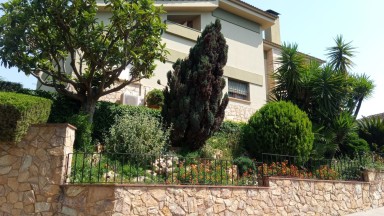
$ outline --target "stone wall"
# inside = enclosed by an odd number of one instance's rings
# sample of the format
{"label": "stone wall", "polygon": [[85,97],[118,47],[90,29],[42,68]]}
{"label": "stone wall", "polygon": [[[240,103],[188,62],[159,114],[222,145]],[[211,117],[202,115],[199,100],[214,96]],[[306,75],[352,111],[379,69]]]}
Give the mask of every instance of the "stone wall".
{"label": "stone wall", "polygon": [[248,105],[230,101],[225,111],[225,120],[228,120],[240,122],[247,122],[252,115],[256,110]]}
{"label": "stone wall", "polygon": [[35,125],[30,127],[28,133],[19,144],[9,143],[0,143],[0,215],[53,215],[61,210],[61,206],[59,199],[61,191],[60,185],[64,184],[65,174],[65,163],[66,155],[72,152],[75,132],[74,127],[64,124],[49,124],[45,125]]}
{"label": "stone wall", "polygon": [[142,94],[140,93],[141,85],[139,84],[133,84],[129,85],[120,90],[116,91],[104,96],[99,99],[101,101],[106,101],[116,103],[121,103],[121,95],[125,92],[129,92],[130,95],[135,95],[139,96]]}
{"label": "stone wall", "polygon": [[348,182],[278,178],[270,178],[270,187],[203,186],[137,185],[114,185],[110,184],[76,185],[65,185],[66,173],[67,155],[72,152],[75,130],[72,126],[65,124],[58,125],[33,125],[19,144],[0,143],[0,215],[72,215],[113,215],[117,216],[128,215],[341,215],[379,207],[384,205],[384,173],[377,173],[373,182]]}
{"label": "stone wall", "polygon": [[239,187],[169,186],[136,186],[110,185],[64,186],[64,196],[61,212],[65,215],[114,215],[118,216],[127,215],[342,215],[378,207],[384,205],[384,198],[382,188],[383,184],[382,180],[370,183],[360,182],[349,182],[306,180],[275,178],[270,178],[270,188],[255,187],[251,188]]}

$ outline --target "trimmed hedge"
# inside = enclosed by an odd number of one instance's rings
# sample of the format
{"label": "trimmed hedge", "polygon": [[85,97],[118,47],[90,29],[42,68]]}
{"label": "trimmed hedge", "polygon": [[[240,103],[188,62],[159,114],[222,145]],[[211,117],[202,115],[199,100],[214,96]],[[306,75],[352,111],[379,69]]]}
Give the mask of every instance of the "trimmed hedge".
{"label": "trimmed hedge", "polygon": [[16,92],[22,89],[22,84],[13,82],[5,81],[0,80],[0,93],[1,91],[10,92]]}
{"label": "trimmed hedge", "polygon": [[81,104],[80,102],[66,96],[59,94],[56,92],[52,92],[40,90],[21,89],[16,93],[20,93],[34,96],[46,98],[52,100],[52,104],[51,113],[48,120],[49,123],[67,123],[71,117],[77,114],[79,114],[80,110]]}
{"label": "trimmed hedge", "polygon": [[117,104],[108,102],[101,101],[97,103],[97,104],[93,120],[93,134],[92,136],[94,140],[97,139],[102,143],[106,142],[104,136],[109,133],[110,128],[114,125],[118,119],[125,115],[132,115],[134,116],[139,114],[143,114],[157,118],[160,122],[161,118],[160,111],[158,110],[152,109],[142,106],[133,106]]}
{"label": "trimmed hedge", "polygon": [[48,99],[32,96],[20,94],[9,92],[0,92],[0,141],[7,142],[19,142],[25,134],[31,124],[46,123],[50,114],[52,102]]}
{"label": "trimmed hedge", "polygon": [[303,161],[307,161],[312,150],[314,138],[314,134],[312,131],[312,124],[306,113],[290,102],[278,101],[280,102],[271,102],[265,105],[250,117],[248,124],[244,128],[243,140],[242,140],[245,147],[253,157],[261,159],[261,153],[269,153],[286,155],[299,156],[299,160]]}

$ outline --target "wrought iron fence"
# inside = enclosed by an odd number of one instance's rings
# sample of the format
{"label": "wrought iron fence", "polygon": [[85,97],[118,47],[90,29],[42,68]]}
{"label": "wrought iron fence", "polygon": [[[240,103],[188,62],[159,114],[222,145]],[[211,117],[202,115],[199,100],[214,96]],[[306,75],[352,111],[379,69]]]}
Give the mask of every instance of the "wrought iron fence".
{"label": "wrought iron fence", "polygon": [[181,184],[186,185],[190,184],[197,185],[258,185],[258,175],[256,167],[262,164],[254,161],[254,167],[242,172],[239,171],[239,164],[235,164],[233,160],[226,160],[199,158],[190,158],[177,156],[161,155],[136,155],[113,153],[72,153],[68,155],[68,161],[72,161],[71,164],[67,164],[67,183],[91,183],[146,184]]}
{"label": "wrought iron fence", "polygon": [[253,161],[249,164],[245,165],[235,161],[229,160],[198,158],[194,158],[166,155],[139,155],[112,153],[70,153],[67,160],[72,162],[67,164],[67,183],[87,183],[142,184],[179,184],[186,185],[190,184],[195,185],[250,185],[265,186],[268,184],[264,178],[268,176],[274,176],[292,178],[304,178],[330,180],[362,180],[361,168],[381,165],[384,169],[384,159],[379,155],[375,154],[361,154],[357,155],[352,159],[345,158],[339,159],[321,159],[323,160],[310,159],[305,161],[298,157],[294,156],[262,153],[262,162]]}
{"label": "wrought iron fence", "polygon": [[355,155],[354,159],[347,158],[331,159],[313,159],[303,160],[302,158],[295,156],[284,155],[264,153],[262,156],[263,166],[262,171],[264,175],[273,176],[295,177],[304,178],[309,178],[329,180],[355,180],[359,181],[362,180],[361,169],[369,164],[373,164],[376,160],[375,157],[380,157],[373,154],[362,153]]}

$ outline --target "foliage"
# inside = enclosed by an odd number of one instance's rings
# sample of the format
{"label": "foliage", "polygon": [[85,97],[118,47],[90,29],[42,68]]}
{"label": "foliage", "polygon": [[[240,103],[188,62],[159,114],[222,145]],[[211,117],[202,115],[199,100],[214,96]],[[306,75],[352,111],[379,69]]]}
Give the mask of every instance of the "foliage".
{"label": "foliage", "polygon": [[13,82],[3,81],[0,79],[0,91],[11,92],[16,92],[20,90],[21,88],[22,90],[22,84]]}
{"label": "foliage", "polygon": [[46,99],[37,97],[20,94],[9,92],[0,92],[0,141],[11,142],[19,142],[28,129],[31,124],[46,123],[49,116],[51,110],[51,106],[52,102]]}
{"label": "foliage", "polygon": [[328,50],[327,56],[329,57],[330,64],[333,70],[338,71],[345,73],[354,66],[354,64],[351,59],[354,55],[355,49],[351,44],[351,42],[346,43],[343,38],[342,35],[338,35],[334,40],[336,44],[335,46],[326,49]]}
{"label": "foliage", "polygon": [[[162,9],[154,6],[153,0],[104,0],[106,6],[111,15],[108,21],[104,22],[97,17],[98,10],[97,1],[93,0],[86,1],[82,0],[48,0],[44,1],[36,0],[23,1],[14,0],[1,4],[0,9],[4,14],[0,19],[0,53],[2,64],[7,67],[16,67],[28,75],[34,76],[45,86],[53,87],[58,93],[63,94],[81,102],[83,111],[89,114],[90,121],[92,121],[95,104],[100,97],[121,89],[131,83],[151,76],[155,67],[154,59],[165,62],[165,45],[161,43],[161,35],[165,28],[160,16]],[[130,76],[118,82],[118,77],[130,65]]]}
{"label": "foliage", "polygon": [[142,115],[146,115],[149,117],[154,117],[160,121],[161,118],[159,110],[150,109],[146,107],[142,106],[135,106],[123,105],[107,102],[101,101],[97,103],[95,113],[93,124],[93,131],[92,136],[94,140],[97,140],[104,144],[105,138],[109,136],[109,131],[112,126],[115,125],[118,120],[124,116],[130,115],[131,116]]}
{"label": "foliage", "polygon": [[[229,168],[233,166],[231,164],[225,163],[227,161],[217,161],[216,163],[212,163],[212,161],[208,160],[202,160],[197,163],[189,163],[185,164],[181,162],[178,167],[175,171],[173,182],[177,184],[210,184],[208,185],[217,184],[222,184],[224,185],[229,184],[233,184],[233,178],[227,171],[228,167]],[[166,181],[170,182],[171,178]]]}
{"label": "foliage", "polygon": [[178,60],[173,66],[173,72],[169,71],[167,75],[168,83],[164,91],[165,102],[162,111],[162,115],[168,126],[173,124],[173,129],[171,133],[171,142],[173,146],[184,146],[194,150],[198,149],[203,146],[205,142],[220,126],[224,117],[224,112],[228,102],[228,95],[222,96],[222,91],[225,85],[223,74],[223,68],[226,64],[228,47],[224,37],[221,32],[221,25],[218,19],[216,22],[207,26],[197,40],[196,45],[190,49],[190,53],[188,58],[183,60]]}
{"label": "foliage", "polygon": [[145,99],[147,107],[162,107],[164,104],[164,95],[162,90],[157,89],[153,89],[146,95],[146,99]]}
{"label": "foliage", "polygon": [[[353,153],[354,149],[364,149],[364,145],[363,141],[356,139],[355,132],[355,119],[358,114],[363,100],[371,95],[374,87],[373,81],[368,78],[365,74],[360,75],[350,74],[348,70],[352,67],[353,63],[350,59],[353,57],[355,48],[351,47],[351,42],[346,43],[340,35],[335,39],[336,45],[328,49],[328,55],[330,62],[322,66],[316,62],[303,60],[303,56],[298,51],[297,45],[284,44],[282,50],[282,54],[278,61],[280,66],[275,72],[273,76],[277,83],[272,91],[271,98],[275,100],[283,100],[292,102],[307,113],[314,126],[316,133],[316,138],[314,146],[316,157],[333,157],[336,153],[340,154]],[[345,143],[349,141],[354,143]]]}
{"label": "foliage", "polygon": [[282,177],[297,178],[303,178],[308,179],[313,178],[325,180],[335,180],[340,178],[339,173],[335,170],[327,165],[322,165],[312,171],[304,169],[302,169],[286,160],[281,162],[273,162],[270,164],[265,163],[258,167],[258,171],[259,175],[276,176]]}
{"label": "foliage", "polygon": [[200,152],[200,156],[206,158],[226,159],[229,160],[236,158],[245,153],[244,147],[241,144],[240,139],[242,135],[242,129],[245,123],[240,123],[229,121],[223,121],[223,122],[218,131],[206,141],[205,145],[201,148]]}
{"label": "foliage", "polygon": [[256,172],[256,168],[255,161],[254,161],[250,158],[245,156],[241,156],[241,157],[236,158],[233,163],[238,166],[237,167],[237,168],[240,175],[242,176],[246,173],[250,173],[253,174],[253,172]]}
{"label": "foliage", "polygon": [[303,86],[299,83],[303,81],[301,77],[304,70],[304,64],[305,62],[303,56],[298,53],[298,48],[297,44],[283,44],[282,48],[281,57],[277,58],[277,63],[281,65],[273,74],[273,78],[278,81],[272,91],[272,97],[278,100],[288,100],[293,102],[297,104],[300,97],[297,97],[300,93]]}
{"label": "foliage", "polygon": [[378,116],[373,116],[375,117],[366,117],[358,121],[359,130],[358,131],[360,137],[367,141],[369,145],[371,150],[374,151],[382,153],[384,152],[384,120]]}
{"label": "foliage", "polygon": [[[72,183],[106,183],[111,182],[130,183],[137,182],[139,176],[145,176],[146,174],[145,169],[146,168],[143,163],[137,163],[127,160],[114,160],[112,155],[104,154],[74,153],[72,157],[72,161],[71,172],[69,181]],[[151,177],[146,175],[146,184],[151,181]]]}
{"label": "foliage", "polygon": [[298,107],[289,102],[279,101],[281,102],[271,102],[265,105],[258,111],[252,115],[244,129],[244,135],[242,141],[246,149],[250,152],[253,157],[260,158],[262,153],[272,153],[293,155],[297,155],[303,161],[307,160],[311,152],[314,138],[314,134],[312,132],[312,125],[305,112],[301,111]]}
{"label": "foliage", "polygon": [[383,155],[380,155],[374,152],[369,153],[365,152],[356,156],[360,162],[361,164],[361,168],[364,169],[373,169],[383,171],[384,169],[384,160]]}
{"label": "foliage", "polygon": [[353,90],[352,90],[350,102],[350,111],[351,113],[354,109],[354,117],[356,118],[359,112],[361,105],[363,101],[364,100],[368,98],[372,95],[374,87],[375,87],[374,83],[368,78],[370,77],[364,74],[363,74],[361,75],[351,75],[351,85]]}
{"label": "foliage", "polygon": [[157,118],[146,115],[143,113],[139,113],[135,115],[124,115],[118,118],[116,123],[110,128],[109,133],[105,140],[106,144],[106,148],[109,152],[126,153],[131,154],[135,154],[136,159],[138,160],[146,154],[153,155],[159,154],[167,148],[168,141],[169,135],[169,129],[163,130],[161,122]]}
{"label": "foliage", "polygon": [[40,90],[21,89],[17,92],[20,93],[35,96],[46,98],[51,100],[52,102],[52,106],[50,115],[48,121],[50,123],[67,123],[69,118],[74,115],[79,113],[81,104],[77,101],[64,95],[59,94],[56,92],[51,92]]}
{"label": "foliage", "polygon": [[92,125],[88,120],[88,116],[89,115],[80,113],[72,116],[68,118],[68,123],[69,123],[73,125],[77,128],[75,136],[74,147],[76,150],[80,150],[84,152],[92,152],[93,148],[91,144],[92,139],[91,134],[92,136]]}

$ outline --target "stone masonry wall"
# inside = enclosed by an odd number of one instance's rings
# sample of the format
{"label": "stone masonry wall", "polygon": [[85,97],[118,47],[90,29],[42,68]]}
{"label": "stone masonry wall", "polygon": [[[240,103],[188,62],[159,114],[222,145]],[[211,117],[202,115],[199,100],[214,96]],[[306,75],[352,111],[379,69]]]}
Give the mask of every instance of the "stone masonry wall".
{"label": "stone masonry wall", "polygon": [[72,151],[75,131],[74,128],[66,124],[49,124],[45,125],[35,125],[30,127],[28,133],[19,144],[7,143],[0,143],[0,215],[4,216],[9,215],[15,216],[18,215],[54,215],[62,208],[59,200],[61,188],[59,187],[64,183],[65,175],[65,156]]}
{"label": "stone masonry wall", "polygon": [[17,215],[37,215],[41,216],[56,215],[84,216],[89,215],[112,215],[116,216],[131,215],[294,215],[341,215],[379,207],[384,205],[384,173],[377,173],[373,182],[351,182],[295,179],[283,178],[270,178],[270,187],[203,186],[137,185],[114,185],[110,184],[70,185],[65,184],[66,175],[67,155],[73,151],[75,128],[66,124],[57,125],[35,125],[30,128],[27,134],[19,144],[0,143],[0,216]]}
{"label": "stone masonry wall", "polygon": [[252,108],[248,105],[238,103],[230,101],[225,111],[225,120],[228,120],[240,122],[247,122],[252,115],[253,114],[255,113],[256,109]]}
{"label": "stone masonry wall", "polygon": [[113,215],[118,216],[131,215],[237,215],[342,215],[378,207],[384,205],[383,187],[383,180],[370,183],[306,180],[275,178],[270,178],[270,188],[212,187],[192,186],[134,186],[112,185],[93,185],[81,186],[69,185],[63,186],[64,196],[61,213],[65,215]]}

